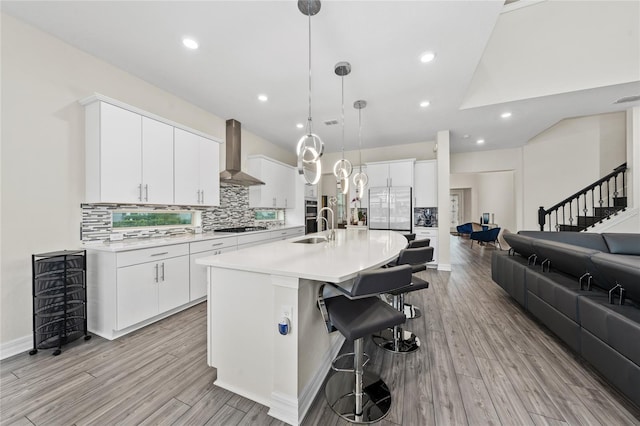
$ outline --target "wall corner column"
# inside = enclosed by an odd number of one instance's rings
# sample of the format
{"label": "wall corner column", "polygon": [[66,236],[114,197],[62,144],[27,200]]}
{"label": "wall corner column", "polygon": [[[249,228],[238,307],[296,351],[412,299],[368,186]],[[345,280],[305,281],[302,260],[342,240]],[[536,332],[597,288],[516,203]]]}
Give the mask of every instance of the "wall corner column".
{"label": "wall corner column", "polygon": [[438,270],[451,271],[450,250],[450,231],[451,215],[449,207],[450,203],[450,134],[449,130],[445,130],[437,132],[437,145],[438,203]]}

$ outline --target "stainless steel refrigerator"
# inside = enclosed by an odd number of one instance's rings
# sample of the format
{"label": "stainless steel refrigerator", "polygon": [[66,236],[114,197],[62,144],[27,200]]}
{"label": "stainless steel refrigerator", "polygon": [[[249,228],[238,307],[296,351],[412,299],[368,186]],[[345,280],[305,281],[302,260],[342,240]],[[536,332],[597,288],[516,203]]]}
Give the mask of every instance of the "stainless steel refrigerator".
{"label": "stainless steel refrigerator", "polygon": [[369,189],[369,205],[368,220],[370,229],[379,230],[393,230],[411,232],[412,228],[412,187],[374,187]]}

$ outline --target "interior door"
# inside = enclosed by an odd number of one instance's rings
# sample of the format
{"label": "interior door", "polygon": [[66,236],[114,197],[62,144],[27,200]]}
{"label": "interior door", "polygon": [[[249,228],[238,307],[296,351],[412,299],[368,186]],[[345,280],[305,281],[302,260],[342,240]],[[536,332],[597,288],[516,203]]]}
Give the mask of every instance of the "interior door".
{"label": "interior door", "polygon": [[460,194],[456,193],[451,193],[450,196],[450,229],[455,231],[457,226],[460,225],[461,219],[460,214],[461,216],[460,201]]}

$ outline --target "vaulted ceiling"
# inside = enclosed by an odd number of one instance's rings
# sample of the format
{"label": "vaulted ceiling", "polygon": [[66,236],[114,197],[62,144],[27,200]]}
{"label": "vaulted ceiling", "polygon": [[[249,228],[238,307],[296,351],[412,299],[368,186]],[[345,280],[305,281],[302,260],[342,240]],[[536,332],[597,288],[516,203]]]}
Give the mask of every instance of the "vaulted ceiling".
{"label": "vaulted ceiling", "polygon": [[[345,108],[345,150],[356,148],[358,137],[358,115],[352,103],[363,98],[369,104],[362,112],[364,146],[377,147],[434,140],[437,130],[451,130],[453,152],[517,147],[563,118],[623,110],[640,102],[614,104],[617,98],[640,94],[640,3],[623,1],[519,1],[505,6],[503,1],[324,1],[320,12],[311,18],[312,112],[314,131],[324,139],[329,153],[341,149],[341,125],[325,126],[324,121],[341,120],[341,78],[334,73],[335,63],[348,60],[353,70],[344,80]],[[2,1],[2,11],[23,20],[75,46],[225,119],[234,118],[242,122],[244,128],[282,147],[293,147],[304,131],[295,125],[306,124],[308,108],[309,19],[299,11],[295,1],[115,1],[103,2],[71,1]],[[192,37],[200,44],[197,50],[187,50],[182,44],[183,37]],[[422,64],[419,57],[428,50],[437,54],[434,61]],[[265,103],[257,99],[261,93],[269,97]],[[424,100],[431,102],[428,107],[419,107]],[[509,119],[500,115],[510,111]]]}

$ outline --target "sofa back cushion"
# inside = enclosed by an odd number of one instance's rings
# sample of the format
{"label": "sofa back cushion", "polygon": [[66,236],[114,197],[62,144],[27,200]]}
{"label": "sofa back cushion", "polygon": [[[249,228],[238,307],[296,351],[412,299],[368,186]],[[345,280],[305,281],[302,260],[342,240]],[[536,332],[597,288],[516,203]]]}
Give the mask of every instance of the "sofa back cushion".
{"label": "sofa back cushion", "polygon": [[636,255],[640,255],[640,234],[636,233],[603,233],[602,236],[608,247],[608,251],[613,254]]}
{"label": "sofa back cushion", "polygon": [[557,232],[543,231],[519,231],[518,234],[535,238],[559,242],[596,250],[604,252],[610,251],[601,234],[595,233],[572,232],[566,231]]}

